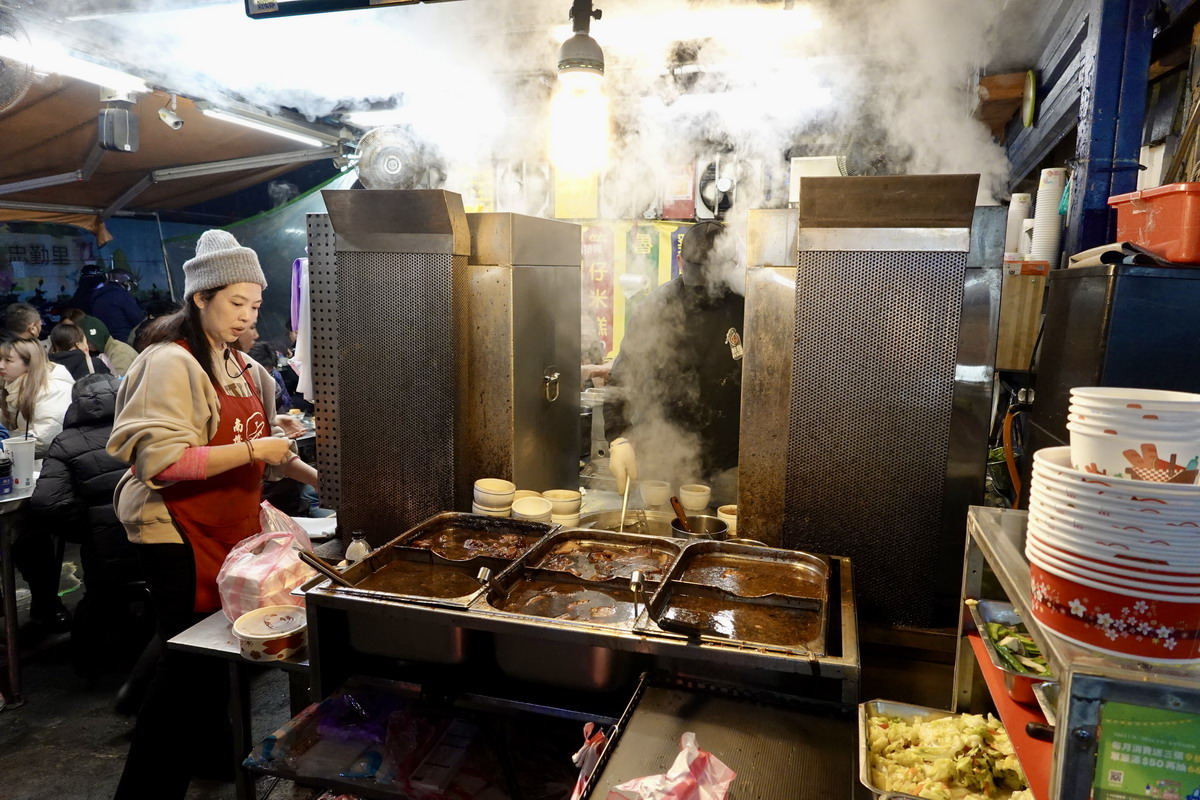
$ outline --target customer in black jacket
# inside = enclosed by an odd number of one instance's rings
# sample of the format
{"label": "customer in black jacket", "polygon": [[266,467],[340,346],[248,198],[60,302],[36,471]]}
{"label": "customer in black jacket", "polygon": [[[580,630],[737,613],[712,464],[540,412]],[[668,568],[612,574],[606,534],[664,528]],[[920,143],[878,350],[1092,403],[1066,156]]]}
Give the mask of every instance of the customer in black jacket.
{"label": "customer in black jacket", "polygon": [[76,609],[71,641],[78,666],[103,663],[105,631],[125,616],[131,595],[143,577],[138,557],[115,513],[112,503],[115,486],[129,466],[107,454],[105,447],[113,424],[116,394],[121,380],[112,374],[86,375],[74,384],[71,404],[66,413],[63,430],[49,446],[29,508],[68,540],[79,543],[86,592]]}
{"label": "customer in black jacket", "polygon": [[53,362],[63,365],[70,373],[72,378],[78,380],[87,375],[97,373],[110,373],[108,367],[98,357],[94,358],[90,355],[86,336],[82,328],[69,321],[57,323],[51,332],[48,358]]}

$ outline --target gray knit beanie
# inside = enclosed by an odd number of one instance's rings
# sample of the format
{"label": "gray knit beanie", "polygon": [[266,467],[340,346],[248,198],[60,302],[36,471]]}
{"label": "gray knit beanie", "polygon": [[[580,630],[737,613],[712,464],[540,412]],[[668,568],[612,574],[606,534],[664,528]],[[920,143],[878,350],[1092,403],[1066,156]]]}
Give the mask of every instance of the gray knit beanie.
{"label": "gray knit beanie", "polygon": [[197,243],[195,257],[185,262],[183,268],[185,279],[184,297],[189,298],[197,292],[221,287],[240,282],[255,283],[265,288],[267,283],[256,254],[252,249],[240,245],[232,234],[222,230],[212,229],[202,233]]}

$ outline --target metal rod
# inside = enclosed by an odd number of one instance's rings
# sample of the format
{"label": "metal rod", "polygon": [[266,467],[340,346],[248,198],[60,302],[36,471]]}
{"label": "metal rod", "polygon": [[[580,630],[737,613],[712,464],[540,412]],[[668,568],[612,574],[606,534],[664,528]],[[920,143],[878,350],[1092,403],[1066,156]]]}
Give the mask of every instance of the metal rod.
{"label": "metal rod", "polygon": [[619,532],[623,532],[624,525],[629,493],[631,476],[627,473],[623,496],[619,527]]}
{"label": "metal rod", "polygon": [[334,568],[312,553],[296,546],[296,550],[301,560],[321,573],[337,584],[352,588],[355,586],[349,582],[339,573]]}

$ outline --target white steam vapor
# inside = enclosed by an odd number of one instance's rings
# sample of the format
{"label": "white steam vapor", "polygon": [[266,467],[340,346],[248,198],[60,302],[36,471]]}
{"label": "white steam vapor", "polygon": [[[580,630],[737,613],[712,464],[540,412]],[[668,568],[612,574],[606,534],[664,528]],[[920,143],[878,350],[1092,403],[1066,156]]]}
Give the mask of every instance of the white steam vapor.
{"label": "white steam vapor", "polygon": [[[1003,152],[972,114],[974,78],[992,58],[1001,4],[985,0],[851,0],[834,4],[735,0],[597,0],[604,16],[591,24],[591,33],[604,49],[614,137],[602,192],[603,216],[632,219],[654,215],[664,185],[694,160],[718,155],[735,170],[738,187],[734,221],[749,208],[785,204],[788,155],[847,155],[852,172],[981,172],[983,194],[1002,195],[1007,167]],[[157,84],[196,99],[236,98],[268,108],[285,105],[315,119],[341,108],[365,108],[370,101],[399,97],[411,114],[412,133],[439,149],[453,190],[469,193],[471,172],[490,166],[546,161],[549,106],[558,44],[570,34],[569,0],[473,0],[260,20],[247,19],[238,0],[190,9],[121,15],[71,24],[71,36],[96,38],[96,51],[116,56]]]}

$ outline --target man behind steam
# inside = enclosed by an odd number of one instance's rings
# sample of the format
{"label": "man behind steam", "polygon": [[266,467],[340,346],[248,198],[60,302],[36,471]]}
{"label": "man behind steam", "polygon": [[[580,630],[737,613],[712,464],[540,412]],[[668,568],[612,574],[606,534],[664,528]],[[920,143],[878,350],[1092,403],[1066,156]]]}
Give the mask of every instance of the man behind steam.
{"label": "man behind steam", "polygon": [[697,224],[687,231],[681,243],[681,275],[654,290],[635,310],[610,375],[604,407],[605,434],[610,443],[610,469],[622,494],[628,481],[637,482],[640,462],[645,477],[668,480],[676,484],[699,480],[712,486],[712,504],[736,503],[743,344],[744,298],[728,284],[736,262],[730,237],[721,224],[709,221]]}

